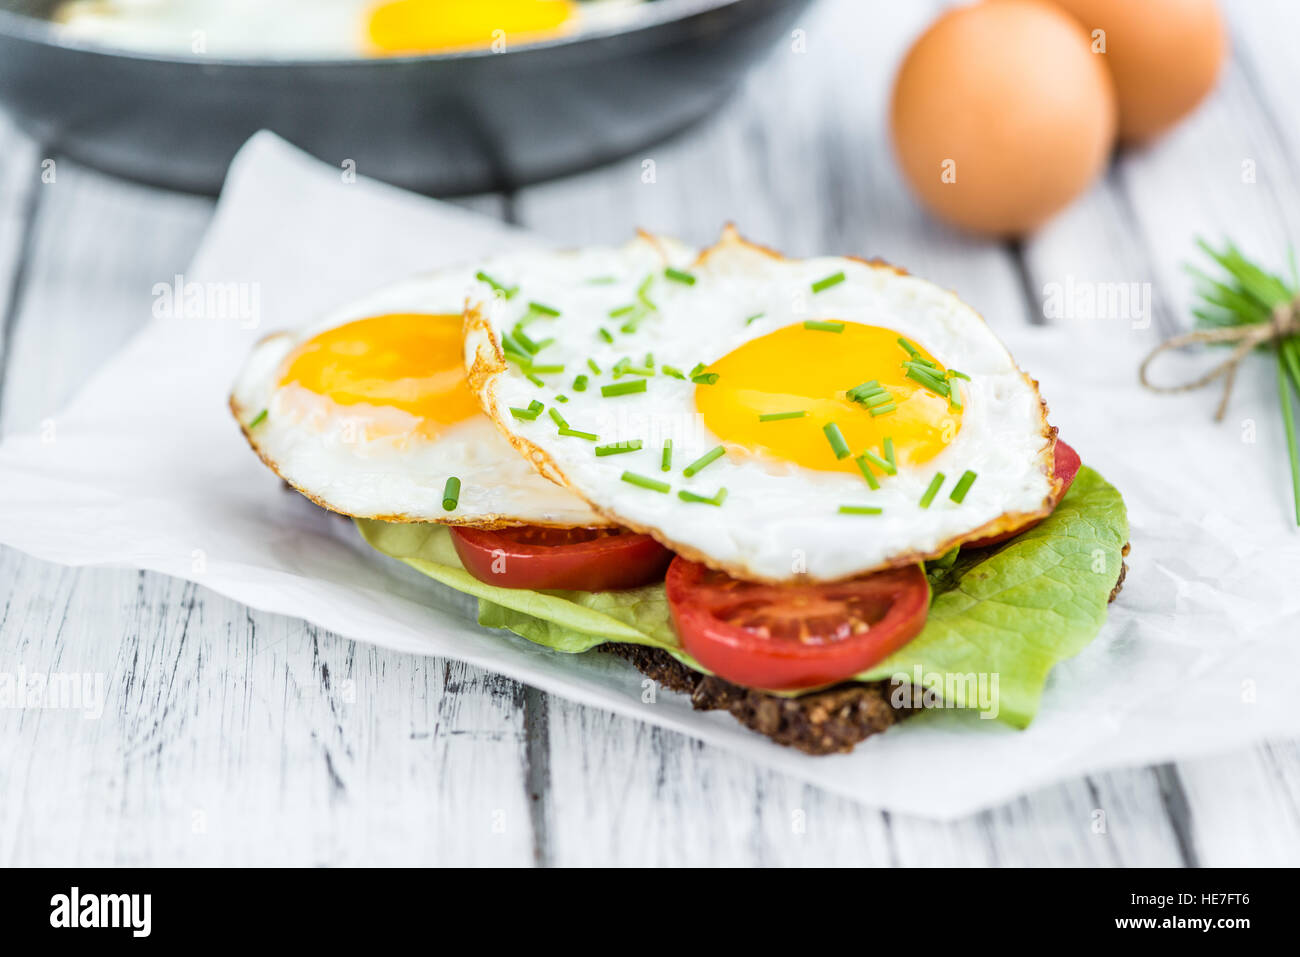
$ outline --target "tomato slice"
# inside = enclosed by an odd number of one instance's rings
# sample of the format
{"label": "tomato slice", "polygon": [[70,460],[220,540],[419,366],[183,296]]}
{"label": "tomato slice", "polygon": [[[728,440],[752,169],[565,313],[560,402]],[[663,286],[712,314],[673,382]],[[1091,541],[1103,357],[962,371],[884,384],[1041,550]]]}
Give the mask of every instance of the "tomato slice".
{"label": "tomato slice", "polygon": [[519,589],[600,591],[632,588],[660,580],[674,554],[647,534],[634,533],[624,528],[553,528],[538,526],[520,526],[492,530],[453,526],[452,541],[464,567],[477,579],[496,586]]}
{"label": "tomato slice", "polygon": [[[1055,477],[1062,483],[1060,492],[1053,503],[1053,509],[1069,490],[1081,465],[1081,459],[1075,450],[1067,444],[1058,440],[1055,447]],[[1002,543],[1034,527],[1044,519],[1039,518],[1013,530],[966,543],[961,548],[980,548]]]}
{"label": "tomato slice", "polygon": [[718,676],[744,686],[772,690],[790,690],[834,684],[863,671],[910,641],[924,626],[929,604],[929,584],[920,565],[884,571],[837,583],[773,585],[743,581],[678,556],[670,565],[666,578],[666,593],[676,630],[687,652]]}

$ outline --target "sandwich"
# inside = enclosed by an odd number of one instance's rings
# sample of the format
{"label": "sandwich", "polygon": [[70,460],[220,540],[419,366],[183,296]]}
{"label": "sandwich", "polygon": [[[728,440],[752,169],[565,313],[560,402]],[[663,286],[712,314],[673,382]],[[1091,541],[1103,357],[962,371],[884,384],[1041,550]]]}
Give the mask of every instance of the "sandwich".
{"label": "sandwich", "polygon": [[1124,576],[1129,533],[1123,499],[1057,435],[1038,389],[979,315],[953,294],[880,261],[828,256],[797,261],[747,242],[729,227],[716,245],[701,251],[645,232],[624,246],[509,256],[408,280],[350,304],[302,330],[271,335],[256,346],[233,386],[230,408],[256,454],[286,483],[323,507],[352,517],[368,545],[479,602],[479,621],[564,654],[611,652],[701,709],[721,709],[775,742],[815,754],[840,753],[926,707],[959,709],[1023,728],[1035,717],[1050,670],[1095,638]]}

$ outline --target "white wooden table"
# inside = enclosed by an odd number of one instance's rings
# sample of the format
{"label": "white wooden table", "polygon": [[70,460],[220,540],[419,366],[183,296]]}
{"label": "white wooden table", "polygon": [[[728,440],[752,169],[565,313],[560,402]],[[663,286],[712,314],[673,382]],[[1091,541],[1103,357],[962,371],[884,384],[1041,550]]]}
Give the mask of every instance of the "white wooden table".
{"label": "white wooden table", "polygon": [[[61,864],[1155,864],[1300,864],[1300,742],[1279,740],[1215,758],[1099,774],[1060,784],[962,821],[942,825],[861,808],[688,739],[569,702],[455,662],[391,653],[244,607],[193,584],[132,570],[63,568],[0,549],[0,670],[104,672],[109,706],[98,722],[68,712],[0,710],[0,865]],[[1228,2],[1236,57],[1212,100],[1160,144],[1120,155],[1102,184],[1034,239],[1018,245],[971,242],[925,219],[902,188],[884,140],[884,104],[896,59],[941,4],[824,0],[802,22],[807,52],[778,48],[729,105],[705,125],[629,160],[566,180],[463,202],[568,242],[622,241],[638,225],[704,244],[732,219],[751,237],[792,253],[877,254],[958,291],[997,326],[1042,320],[1043,286],[1073,279],[1153,283],[1155,321],[1166,330],[1186,321],[1187,287],[1180,270],[1196,234],[1230,235],[1249,250],[1278,256],[1300,228],[1300,59],[1294,54],[1294,2]],[[0,430],[39,429],[102,361],[148,318],[152,284],[182,272],[209,220],[213,202],[117,181],[59,158],[0,119],[0,313],[3,317]],[[54,182],[42,182],[43,161],[54,160]]]}

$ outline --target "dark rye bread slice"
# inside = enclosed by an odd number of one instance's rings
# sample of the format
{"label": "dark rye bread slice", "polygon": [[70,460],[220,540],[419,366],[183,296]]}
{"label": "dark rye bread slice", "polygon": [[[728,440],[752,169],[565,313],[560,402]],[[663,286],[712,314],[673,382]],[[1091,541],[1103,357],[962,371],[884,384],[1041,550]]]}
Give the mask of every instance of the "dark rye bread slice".
{"label": "dark rye bread slice", "polygon": [[[626,659],[648,677],[668,689],[690,695],[694,710],[726,710],[744,725],[782,745],[789,746],[809,754],[820,755],[851,751],[856,744],[873,734],[886,730],[911,714],[912,708],[891,702],[891,682],[851,683],[792,699],[749,689],[692,670],[662,650],[629,644],[609,644],[603,648]],[[1120,574],[1108,600],[1114,601],[1122,588],[1128,567],[1122,561]],[[1130,551],[1127,543],[1121,552],[1126,556]]]}

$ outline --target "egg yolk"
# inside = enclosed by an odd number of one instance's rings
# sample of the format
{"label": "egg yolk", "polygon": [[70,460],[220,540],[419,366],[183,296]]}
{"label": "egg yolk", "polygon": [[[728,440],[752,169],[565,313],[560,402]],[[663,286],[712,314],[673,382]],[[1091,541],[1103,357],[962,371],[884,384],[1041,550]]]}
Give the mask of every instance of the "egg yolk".
{"label": "egg yolk", "polygon": [[370,9],[367,27],[370,44],[378,54],[409,55],[440,51],[491,46],[500,40],[510,43],[530,42],[559,35],[577,14],[577,4],[572,0],[390,0]]}
{"label": "egg yolk", "polygon": [[[907,376],[903,363],[911,357],[900,344],[898,331],[846,321],[840,333],[805,328],[800,322],[747,342],[707,367],[719,376],[715,383],[697,385],[695,401],[705,425],[727,445],[815,470],[859,471],[854,458],[869,449],[880,456],[885,438],[891,438],[898,465],[918,466],[928,462],[952,442],[961,426],[962,410]],[[847,397],[847,390],[876,379],[897,408],[874,417],[865,405]],[[851,454],[839,459],[823,428],[830,423],[837,425]],[[804,411],[804,416],[762,421],[759,416]],[[925,349],[913,342],[920,356],[935,361]],[[959,387],[958,380],[951,380],[950,388]]]}
{"label": "egg yolk", "polygon": [[[480,412],[479,405],[467,385],[463,359],[460,315],[401,314],[367,317],[325,331],[298,346],[285,360],[279,386],[296,385],[342,406],[365,405],[399,410],[419,420],[415,432],[431,438],[447,428]],[[371,437],[389,430],[368,428]]]}

